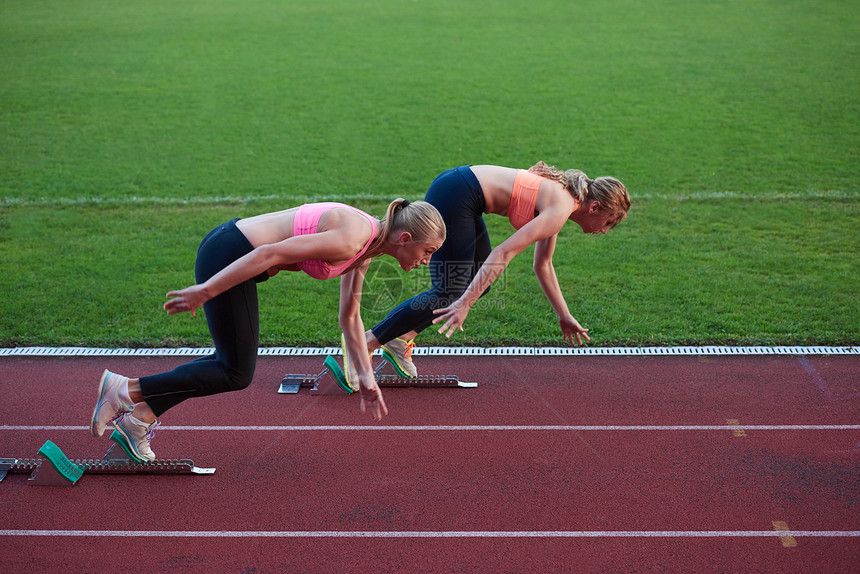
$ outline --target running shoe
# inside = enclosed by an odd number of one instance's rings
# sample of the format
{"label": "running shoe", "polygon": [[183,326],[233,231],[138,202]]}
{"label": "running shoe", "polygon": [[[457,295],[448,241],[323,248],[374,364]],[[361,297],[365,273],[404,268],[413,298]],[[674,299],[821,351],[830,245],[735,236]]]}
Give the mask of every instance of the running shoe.
{"label": "running shoe", "polygon": [[134,409],[127,391],[128,378],[105,370],[101,377],[99,384],[98,399],[94,409],[91,421],[91,432],[93,436],[102,436],[108,423],[116,419],[123,414]]}
{"label": "running shoe", "polygon": [[139,421],[132,416],[130,412],[125,412],[114,423],[115,428],[110,438],[120,446],[130,458],[139,462],[150,462],[155,460],[155,455],[150,447],[150,443],[155,433],[155,428],[161,423],[157,420],[148,425]]}
{"label": "running shoe", "polygon": [[[350,361],[344,335],[342,333],[341,338],[341,346],[343,355],[344,373],[347,380],[347,384],[356,391],[359,391],[359,386],[357,370],[352,362]],[[367,355],[372,358],[372,352]]]}
{"label": "running shoe", "polygon": [[417,369],[412,360],[412,352],[415,346],[414,340],[406,341],[400,338],[396,338],[382,345],[382,353],[384,358],[393,366],[400,376],[407,378],[412,378],[417,376]]}

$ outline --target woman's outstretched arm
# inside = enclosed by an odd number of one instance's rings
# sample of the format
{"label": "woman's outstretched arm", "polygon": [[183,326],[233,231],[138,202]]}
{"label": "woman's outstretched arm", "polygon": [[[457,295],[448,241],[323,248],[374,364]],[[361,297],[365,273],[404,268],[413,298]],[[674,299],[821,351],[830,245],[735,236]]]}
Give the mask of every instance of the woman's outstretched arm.
{"label": "woman's outstretched arm", "polygon": [[229,289],[274,267],[310,260],[343,261],[352,257],[361,249],[364,243],[361,237],[355,238],[353,230],[348,225],[319,233],[291,237],[276,243],[261,245],[218,272],[205,282],[180,290],[167,292],[167,297],[173,297],[163,305],[169,315],[188,311],[194,315],[196,310],[208,300]]}
{"label": "woman's outstretched arm", "polygon": [[[372,418],[377,421],[381,420],[388,412],[379,387],[375,379],[368,350],[363,323],[360,313],[361,296],[364,279],[370,260],[368,259],[358,267],[341,277],[339,316],[339,321],[347,347],[347,352],[356,368],[358,375],[358,390],[361,398],[360,409],[362,413],[369,412]],[[344,365],[345,369],[349,369],[349,365]]]}
{"label": "woman's outstretched arm", "polygon": [[534,257],[534,271],[543,290],[551,306],[557,315],[564,340],[572,344],[577,343],[582,346],[582,337],[590,341],[586,331],[570,313],[559,284],[552,260],[557,238],[557,234],[536,242]]}
{"label": "woman's outstretched arm", "polygon": [[433,311],[438,316],[433,320],[434,324],[445,321],[438,332],[449,338],[458,329],[462,331],[462,325],[470,309],[480,297],[501,274],[513,258],[535,242],[557,234],[567,220],[569,213],[557,208],[548,208],[522,227],[492,251],[462,296],[449,306]]}

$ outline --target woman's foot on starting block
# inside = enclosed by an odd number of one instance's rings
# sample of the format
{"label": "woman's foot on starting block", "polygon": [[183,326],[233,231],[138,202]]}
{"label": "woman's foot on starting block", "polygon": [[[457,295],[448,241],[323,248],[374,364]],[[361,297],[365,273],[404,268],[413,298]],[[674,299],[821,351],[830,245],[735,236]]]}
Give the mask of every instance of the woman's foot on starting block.
{"label": "woman's foot on starting block", "polygon": [[124,450],[129,457],[139,462],[150,462],[155,460],[155,455],[150,447],[150,443],[155,433],[155,428],[161,423],[156,420],[150,425],[138,420],[128,411],[114,422],[115,429],[110,438]]}
{"label": "woman's foot on starting block", "polygon": [[128,391],[128,378],[104,370],[99,383],[98,397],[91,420],[91,432],[93,436],[102,436],[108,423],[114,420],[123,414],[133,409],[133,403]]}
{"label": "woman's foot on starting block", "polygon": [[[349,360],[349,356],[344,336],[342,333],[341,338],[341,344],[344,367],[344,373],[348,385],[357,392],[359,389],[358,376],[357,371],[353,363]],[[368,356],[372,358],[372,352]]]}
{"label": "woman's foot on starting block", "polygon": [[413,378],[417,376],[417,369],[412,360],[412,352],[415,346],[414,340],[406,341],[400,338],[396,338],[382,345],[382,353],[384,358],[393,366],[400,376],[408,378]]}

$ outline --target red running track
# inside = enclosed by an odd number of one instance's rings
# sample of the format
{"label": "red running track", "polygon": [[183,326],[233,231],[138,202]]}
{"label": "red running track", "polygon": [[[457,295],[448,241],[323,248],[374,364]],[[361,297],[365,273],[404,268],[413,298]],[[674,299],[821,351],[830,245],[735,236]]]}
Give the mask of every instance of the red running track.
{"label": "red running track", "polygon": [[[276,390],[284,373],[319,373],[321,357],[260,357],[255,383],[245,391],[187,401],[167,413],[152,446],[160,459],[191,458],[200,467],[218,467],[214,476],[85,475],[74,487],[31,487],[24,475],[9,475],[0,485],[4,524],[0,528],[0,572],[106,572],[121,569],[143,572],[734,572],[857,572],[860,560],[860,360],[856,356],[596,357],[417,357],[422,374],[457,374],[461,380],[479,382],[477,389],[385,389],[390,415],[380,424],[358,414],[357,396],[277,395]],[[159,372],[187,360],[181,357],[17,358],[0,358],[0,457],[32,458],[47,438],[57,443],[70,458],[101,458],[110,442],[91,437],[87,428],[99,376],[104,367],[131,377]]]}

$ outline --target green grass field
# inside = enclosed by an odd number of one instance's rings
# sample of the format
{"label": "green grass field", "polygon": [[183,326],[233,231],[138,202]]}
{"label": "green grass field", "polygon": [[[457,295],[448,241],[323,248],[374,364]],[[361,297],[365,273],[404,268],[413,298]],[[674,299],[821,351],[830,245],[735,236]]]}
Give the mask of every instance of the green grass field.
{"label": "green grass field", "polygon": [[[538,160],[622,179],[634,200],[629,218],[606,237],[585,237],[573,223],[560,237],[555,265],[572,312],[591,332],[593,345],[734,344],[856,344],[860,339],[860,233],[856,230],[860,208],[860,1],[756,0],[413,1],[155,0],[134,4],[97,0],[0,1],[0,345],[209,345],[203,317],[167,316],[161,309],[166,291],[192,283],[195,248],[207,231],[222,221],[320,199],[345,201],[379,215],[393,197],[420,198],[437,173],[455,165],[489,163],[527,168]],[[530,250],[519,257],[450,342],[428,330],[421,344],[559,344],[557,323],[532,274]],[[263,345],[333,345],[339,337],[336,315],[338,283],[284,273],[260,286]],[[365,295],[364,323],[372,324],[401,299],[426,288],[426,272],[400,273],[383,259],[373,265]],[[486,217],[495,245],[512,231],[505,219]]]}

